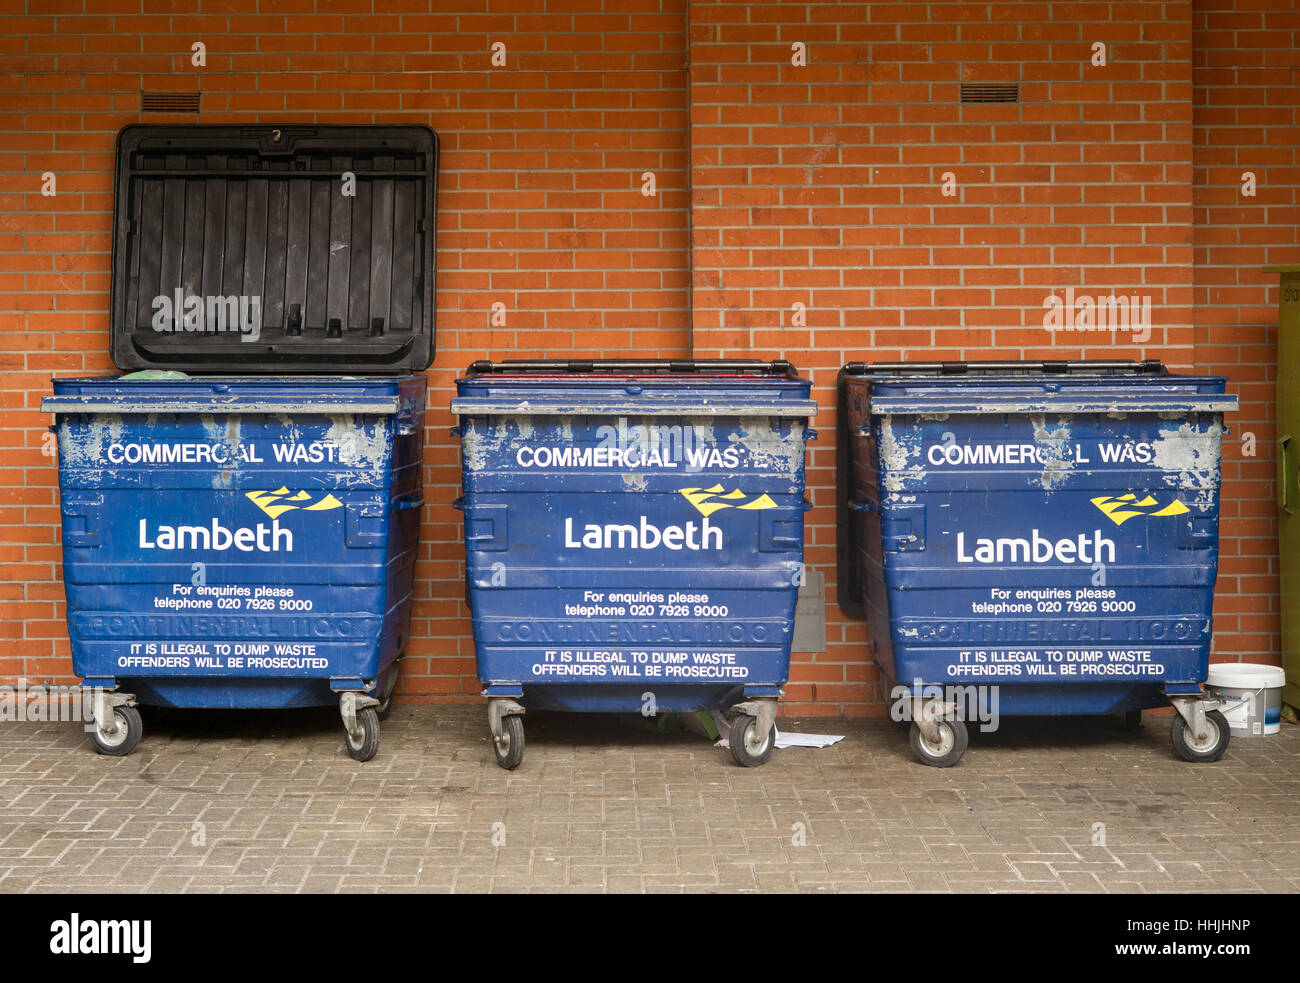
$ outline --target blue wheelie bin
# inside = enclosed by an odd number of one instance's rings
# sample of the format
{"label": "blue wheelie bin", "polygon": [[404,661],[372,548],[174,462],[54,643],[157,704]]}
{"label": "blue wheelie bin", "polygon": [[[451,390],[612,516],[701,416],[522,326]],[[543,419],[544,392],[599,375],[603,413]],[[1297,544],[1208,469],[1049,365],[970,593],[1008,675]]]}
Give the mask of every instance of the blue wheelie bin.
{"label": "blue wheelie bin", "polygon": [[1124,713],[1132,724],[1144,709],[1173,703],[1173,746],[1187,761],[1217,760],[1228,746],[1229,728],[1217,702],[1205,696],[1217,562],[1222,414],[1237,407],[1222,378],[1170,375],[1159,362],[1085,362],[849,363],[838,378],[839,603],[846,613],[867,618],[871,653],[882,670],[898,717],[912,720],[911,743],[918,760],[938,766],[954,765],[967,747],[967,721],[977,713],[986,728],[1000,715]]}
{"label": "blue wheelie bin", "polygon": [[802,580],[805,444],[814,407],[809,384],[785,361],[601,361],[477,362],[460,381],[452,407],[461,441],[467,591],[477,659],[498,764],[516,768],[524,752],[522,715],[526,708],[643,712],[723,709],[733,714],[729,743],[738,764],[758,766],[771,756],[776,703],[787,680],[797,589]]}
{"label": "blue wheelie bin", "polygon": [[360,761],[374,756],[409,630],[414,565],[419,533],[425,378],[409,376],[367,379],[225,377],[58,379],[42,407],[56,416],[67,616],[74,671],[94,696],[94,743],[104,754],[128,754],[143,734],[137,704],[185,708],[281,708],[339,704],[349,752]]}
{"label": "blue wheelie bin", "polygon": [[425,377],[434,349],[433,279],[438,137],[426,126],[237,125],[128,125],[117,136],[109,348],[123,378],[58,379],[42,407],[53,414],[58,437],[64,571],[73,666],[93,704],[93,742],[102,753],[127,754],[142,737],[139,706],[287,708],[339,702],[350,755],[364,761],[375,755],[408,635],[421,500]]}

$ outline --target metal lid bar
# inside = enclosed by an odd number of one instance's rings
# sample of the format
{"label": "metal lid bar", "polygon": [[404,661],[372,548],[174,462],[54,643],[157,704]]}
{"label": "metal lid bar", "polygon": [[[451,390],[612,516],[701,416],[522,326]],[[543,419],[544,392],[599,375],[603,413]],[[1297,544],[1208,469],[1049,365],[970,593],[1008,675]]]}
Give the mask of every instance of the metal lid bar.
{"label": "metal lid bar", "polygon": [[798,378],[797,370],[790,362],[782,360],[765,361],[754,359],[601,359],[571,360],[506,360],[495,362],[488,360],[475,361],[467,369],[466,376],[470,378],[487,375],[514,374],[579,374],[596,373],[619,374],[700,374],[715,372],[756,374],[792,379]]}
{"label": "metal lid bar", "polygon": [[1106,360],[998,360],[943,362],[848,363],[842,370],[847,375],[924,375],[951,376],[985,374],[1033,374],[1056,375],[1095,374],[1168,375],[1168,371],[1160,360],[1149,359],[1140,361]]}

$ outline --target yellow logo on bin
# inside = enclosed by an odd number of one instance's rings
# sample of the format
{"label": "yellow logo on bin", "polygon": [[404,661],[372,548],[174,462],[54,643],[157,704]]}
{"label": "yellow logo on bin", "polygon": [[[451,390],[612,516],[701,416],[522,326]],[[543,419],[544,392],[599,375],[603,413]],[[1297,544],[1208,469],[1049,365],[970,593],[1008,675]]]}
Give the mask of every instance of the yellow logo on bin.
{"label": "yellow logo on bin", "polygon": [[287,511],[298,509],[306,511],[324,511],[342,507],[342,503],[331,493],[327,493],[323,498],[311,504],[304,504],[312,501],[312,497],[307,491],[300,491],[292,495],[287,487],[282,487],[274,491],[254,491],[246,493],[247,497],[266,514],[273,519]]}
{"label": "yellow logo on bin", "polygon": [[752,498],[739,490],[727,492],[720,483],[708,488],[689,487],[678,490],[705,518],[720,509],[735,508],[742,510],[763,510],[777,507],[776,503],[765,493]]}
{"label": "yellow logo on bin", "polygon": [[1120,496],[1099,496],[1089,501],[1110,518],[1117,526],[1136,516],[1156,517],[1169,517],[1191,512],[1189,508],[1176,498],[1170,503],[1154,511],[1150,510],[1160,504],[1155,498],[1148,494],[1139,501],[1133,492]]}

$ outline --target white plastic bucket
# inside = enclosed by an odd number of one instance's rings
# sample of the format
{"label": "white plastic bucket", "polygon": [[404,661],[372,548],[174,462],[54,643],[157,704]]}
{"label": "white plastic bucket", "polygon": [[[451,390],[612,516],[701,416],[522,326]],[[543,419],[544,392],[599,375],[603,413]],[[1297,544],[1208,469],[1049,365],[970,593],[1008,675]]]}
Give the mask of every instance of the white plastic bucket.
{"label": "white plastic bucket", "polygon": [[1282,689],[1285,683],[1285,672],[1281,667],[1246,663],[1216,663],[1209,666],[1206,685],[1210,695],[1224,702],[1221,711],[1228,720],[1233,737],[1257,737],[1276,733],[1280,730],[1282,697]]}

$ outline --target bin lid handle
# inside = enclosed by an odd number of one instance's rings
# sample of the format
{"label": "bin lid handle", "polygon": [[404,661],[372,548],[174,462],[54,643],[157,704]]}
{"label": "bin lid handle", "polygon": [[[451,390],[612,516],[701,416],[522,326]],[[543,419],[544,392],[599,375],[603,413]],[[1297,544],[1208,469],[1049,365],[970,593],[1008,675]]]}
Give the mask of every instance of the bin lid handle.
{"label": "bin lid handle", "polygon": [[845,375],[933,375],[1018,374],[1070,375],[1079,374],[1153,375],[1169,375],[1167,368],[1157,359],[1135,361],[1099,360],[997,360],[892,362],[876,363],[850,362],[841,370]]}
{"label": "bin lid handle", "polygon": [[797,369],[786,360],[732,359],[557,359],[553,360],[479,360],[472,363],[465,372],[468,378],[499,374],[669,374],[744,373],[792,379],[798,379]]}

